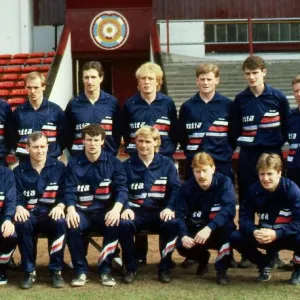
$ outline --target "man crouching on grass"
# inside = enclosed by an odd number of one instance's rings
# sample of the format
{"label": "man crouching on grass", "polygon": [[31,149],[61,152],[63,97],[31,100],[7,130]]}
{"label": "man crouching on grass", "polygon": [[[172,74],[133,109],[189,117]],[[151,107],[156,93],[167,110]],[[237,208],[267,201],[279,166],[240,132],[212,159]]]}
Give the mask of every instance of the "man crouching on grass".
{"label": "man crouching on grass", "polygon": [[235,193],[231,178],[215,172],[215,165],[211,156],[203,151],[195,155],[192,161],[193,177],[186,181],[180,189],[177,204],[176,215],[178,219],[180,230],[180,237],[177,249],[180,254],[188,259],[197,260],[199,264],[197,272],[198,275],[206,275],[208,271],[208,263],[210,255],[207,249],[218,249],[218,254],[215,264],[215,268],[217,273],[217,283],[223,285],[229,284],[229,280],[226,273],[229,266],[230,258],[230,247],[229,240],[231,235],[235,228],[233,220],[235,216]]}
{"label": "man crouching on grass", "polygon": [[[257,168],[259,176],[259,181],[252,185],[248,191],[245,201],[241,203],[239,221],[239,230],[233,233],[231,240],[232,246],[251,261],[257,265],[260,274],[255,280],[259,282],[265,282],[270,280],[271,276],[271,270],[270,266],[272,259],[272,253],[284,249],[294,250],[294,270],[289,282],[294,285],[300,284],[300,190],[294,182],[286,178],[282,177],[282,161],[279,155],[275,154],[268,154],[264,153],[260,157],[257,164]],[[255,224],[255,214],[258,214],[259,218],[258,225]],[[258,248],[267,250],[265,255]]]}

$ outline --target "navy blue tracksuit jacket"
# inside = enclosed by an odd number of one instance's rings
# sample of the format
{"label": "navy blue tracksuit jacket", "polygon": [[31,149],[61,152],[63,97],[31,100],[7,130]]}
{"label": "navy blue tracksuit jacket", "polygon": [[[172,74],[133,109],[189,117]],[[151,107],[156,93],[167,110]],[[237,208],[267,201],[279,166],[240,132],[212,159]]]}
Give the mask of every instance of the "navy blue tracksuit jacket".
{"label": "navy blue tracksuit jacket", "polygon": [[42,131],[47,136],[49,143],[48,156],[55,158],[60,156],[66,145],[67,134],[68,132],[66,119],[63,110],[56,104],[44,98],[40,106],[36,111],[28,101],[18,107],[13,113],[13,122],[14,134],[12,138],[14,142],[14,148],[16,148],[16,155],[20,157],[28,156],[28,152],[26,149],[26,144],[28,135],[35,131]]}
{"label": "navy blue tracksuit jacket", "polygon": [[177,116],[176,107],[173,100],[160,92],[157,92],[156,99],[149,105],[141,96],[139,92],[127,100],[123,109],[122,116],[122,126],[123,136],[127,152],[132,153],[136,151],[135,141],[134,139],[136,130],[146,125],[152,126],[158,129],[160,133],[162,143],[160,147],[160,153],[171,158],[176,149],[178,139],[177,137],[178,133],[176,132],[177,128]]}
{"label": "navy blue tracksuit jacket", "polygon": [[12,143],[11,142],[11,135],[10,133],[12,125],[12,113],[10,105],[4,100],[0,99],[0,163],[2,159],[3,164],[5,163],[4,159],[11,147],[13,147]]}
{"label": "navy blue tracksuit jacket", "polygon": [[180,109],[178,126],[179,130],[179,140],[182,148],[187,158],[191,160],[197,152],[203,151],[211,155],[216,161],[231,161],[233,150],[229,142],[229,124],[231,116],[232,101],[216,92],[212,100],[207,103],[203,101],[198,93],[188,100],[184,102]]}
{"label": "navy blue tracksuit jacket", "polygon": [[[294,267],[299,268],[300,264],[300,190],[294,182],[287,178],[281,177],[278,185],[275,191],[271,192],[264,189],[260,182],[257,182],[250,187],[246,198],[240,207],[239,226],[239,230],[234,232],[231,237],[232,246],[260,268],[270,267],[274,257],[273,253],[283,249],[294,250]],[[261,244],[254,238],[254,231],[262,228],[273,229],[276,233],[276,239],[270,243]],[[265,255],[257,248],[262,248],[267,250]],[[255,215],[257,214],[259,218],[258,223],[255,222]]]}
{"label": "navy blue tracksuit jacket", "polygon": [[104,148],[104,150],[113,154],[113,155],[117,155],[119,149],[121,136],[121,118],[119,105],[117,99],[111,95],[101,90],[99,99],[93,104],[89,101],[84,93],[82,93],[78,96],[71,99],[66,108],[65,112],[69,127],[70,132],[68,140],[68,147],[72,155],[74,155],[82,153],[84,149],[81,136],[81,129],[90,124],[97,123],[106,131],[106,138]]}
{"label": "navy blue tracksuit jacket", "polygon": [[140,208],[154,212],[160,211],[166,208],[170,208],[171,210],[175,210],[175,202],[180,185],[178,173],[172,160],[160,154],[156,153],[152,162],[147,168],[141,160],[136,152],[134,155],[123,163],[127,175],[128,187],[129,190],[128,205],[133,211]]}
{"label": "navy blue tracksuit jacket", "polygon": [[159,266],[160,271],[171,269],[171,256],[175,248],[176,242],[178,235],[178,227],[176,220],[162,221],[160,218],[160,212],[166,208],[175,211],[175,201],[180,185],[178,173],[171,159],[160,154],[156,153],[153,160],[148,167],[142,161],[136,152],[131,157],[123,163],[125,168],[128,180],[129,198],[126,207],[134,211],[135,215],[134,220],[121,220],[119,227],[120,237],[120,242],[122,247],[124,262],[127,271],[136,271],[137,267],[134,240],[135,233],[144,229],[159,232],[160,236],[160,244],[159,244],[161,259]]}
{"label": "navy blue tracksuit jacket", "polygon": [[262,153],[276,153],[281,155],[281,148],[287,138],[287,130],[288,118],[290,111],[289,102],[283,93],[273,88],[266,83],[264,93],[257,97],[252,93],[249,87],[236,96],[233,105],[233,117],[230,130],[231,142],[240,147],[238,166],[238,174],[239,196],[240,202],[244,200],[249,187],[258,180],[256,165],[258,159]]}
{"label": "navy blue tracksuit jacket", "polygon": [[[217,272],[222,272],[227,270],[229,266],[231,249],[229,241],[232,233],[235,228],[234,222],[235,212],[235,194],[233,184],[230,178],[219,173],[214,173],[210,187],[206,190],[203,190],[196,181],[194,177],[185,182],[180,189],[177,201],[176,217],[178,218],[180,235],[180,239],[177,248],[179,254],[190,259],[197,260],[200,264],[207,265],[209,256],[207,249],[213,248],[218,250],[218,255],[215,264],[215,268]],[[193,247],[189,249],[184,247],[181,240],[183,236],[188,236],[192,238],[207,225],[212,231],[210,237],[204,245],[197,244]]]}

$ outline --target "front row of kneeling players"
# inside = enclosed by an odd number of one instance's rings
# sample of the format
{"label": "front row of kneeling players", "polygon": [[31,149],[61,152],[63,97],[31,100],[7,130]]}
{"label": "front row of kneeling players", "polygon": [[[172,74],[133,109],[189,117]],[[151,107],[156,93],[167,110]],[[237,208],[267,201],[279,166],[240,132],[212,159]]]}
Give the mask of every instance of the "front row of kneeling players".
{"label": "front row of kneeling players", "polygon": [[[159,267],[159,281],[166,283],[171,280],[172,254],[176,246],[180,255],[199,262],[197,274],[202,275],[207,274],[207,266],[210,255],[208,249],[218,250],[215,266],[218,284],[228,284],[227,270],[229,265],[231,245],[257,265],[260,272],[257,281],[264,282],[270,279],[270,262],[272,253],[284,248],[294,250],[294,270],[289,283],[300,284],[300,190],[293,182],[281,176],[282,168],[281,158],[275,154],[262,154],[257,165],[259,181],[250,188],[247,198],[241,204],[238,231],[234,231],[235,203],[235,193],[231,179],[215,172],[214,160],[207,154],[202,152],[195,155],[192,164],[194,176],[185,182],[181,187],[176,169],[171,160],[157,153],[160,143],[159,131],[147,125],[136,132],[137,153],[123,163],[101,149],[105,139],[105,132],[97,125],[89,125],[83,129],[83,139],[85,147],[85,153],[70,160],[66,169],[60,161],[47,157],[47,139],[40,131],[30,135],[27,148],[30,154],[30,161],[24,162],[14,169],[14,175],[6,167],[0,167],[0,202],[1,224],[0,247],[0,284],[7,283],[5,271],[9,260],[18,242],[21,254],[22,264],[25,275],[20,284],[23,289],[31,288],[36,279],[35,252],[35,236],[41,232],[46,233],[49,239],[50,270],[53,287],[59,288],[64,286],[64,281],[61,275],[64,249],[67,241],[70,251],[76,277],[71,281],[71,286],[83,286],[87,280],[87,264],[84,237],[89,231],[100,231],[103,236],[103,247],[98,259],[98,272],[101,283],[106,286],[112,286],[116,283],[111,274],[113,256],[119,241],[122,247],[125,270],[124,283],[133,283],[137,274],[137,267],[133,240],[136,233],[144,229],[159,232],[161,261]],[[254,225],[255,214],[259,214],[259,225]],[[268,249],[265,255],[258,248]]]}

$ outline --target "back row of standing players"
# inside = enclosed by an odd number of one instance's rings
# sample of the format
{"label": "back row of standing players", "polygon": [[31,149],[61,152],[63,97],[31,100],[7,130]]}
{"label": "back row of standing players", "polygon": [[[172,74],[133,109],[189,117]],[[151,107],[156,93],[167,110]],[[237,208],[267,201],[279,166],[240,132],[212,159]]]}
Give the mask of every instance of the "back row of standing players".
{"label": "back row of standing players", "polygon": [[[218,172],[233,178],[231,158],[235,149],[239,146],[238,172],[239,200],[243,199],[248,186],[258,179],[255,166],[259,156],[264,152],[281,154],[281,148],[287,140],[291,146],[288,158],[288,176],[299,183],[295,169],[300,167],[300,160],[298,127],[299,109],[290,111],[289,102],[284,94],[265,83],[266,67],[262,57],[250,56],[243,62],[242,69],[249,86],[232,101],[216,91],[220,78],[218,66],[211,64],[201,64],[196,69],[196,82],[200,90],[181,106],[178,119],[175,105],[172,99],[160,92],[164,73],[158,65],[151,63],[146,63],[137,70],[138,92],[126,102],[122,112],[115,97],[101,90],[101,85],[104,75],[100,62],[89,62],[84,65],[82,70],[84,89],[82,93],[70,100],[64,113],[60,107],[43,96],[46,82],[42,74],[36,72],[30,73],[26,79],[25,86],[28,92],[28,101],[20,106],[12,113],[8,104],[4,101],[0,101],[0,155],[1,163],[5,165],[5,158],[9,150],[14,150],[17,157],[21,160],[29,154],[26,148],[27,135],[35,131],[41,131],[49,138],[49,156],[56,158],[60,156],[64,148],[68,148],[72,156],[83,152],[81,129],[89,124],[99,123],[106,133],[105,150],[117,156],[122,135],[127,153],[135,152],[134,136],[137,129],[145,125],[153,126],[159,130],[162,140],[160,153],[171,158],[176,150],[178,141],[186,157],[186,179],[191,176],[191,161],[196,152],[205,151],[214,158]],[[296,76],[293,82],[294,97],[300,105],[299,85],[300,77]]]}
{"label": "back row of standing players", "polygon": [[[217,172],[233,178],[231,157],[237,145],[241,147],[238,164],[238,180],[240,201],[244,199],[248,187],[257,180],[256,164],[261,153],[277,153],[281,155],[281,148],[288,136],[291,146],[291,150],[288,157],[289,174],[297,182],[297,123],[298,109],[290,113],[288,101],[283,94],[264,83],[266,72],[264,61],[258,56],[249,56],[243,64],[245,77],[249,84],[248,88],[237,96],[234,102],[216,92],[216,87],[219,82],[219,71],[216,65],[204,64],[196,68],[196,81],[200,91],[181,106],[178,122],[174,102],[167,96],[159,92],[163,75],[159,66],[149,63],[142,65],[136,72],[139,92],[127,101],[121,114],[116,98],[99,89],[103,78],[103,70],[99,63],[91,62],[84,65],[83,72],[84,92],[70,101],[65,113],[56,105],[44,98],[45,80],[40,73],[31,73],[26,79],[26,88],[28,92],[28,101],[16,109],[12,116],[9,107],[5,102],[1,102],[1,113],[2,135],[5,142],[1,146],[3,161],[8,149],[15,149],[20,160],[25,160],[28,153],[26,145],[28,135],[35,131],[41,131],[47,136],[49,143],[49,156],[57,158],[67,146],[73,156],[84,150],[81,131],[87,124],[98,123],[106,132],[105,150],[115,155],[117,154],[122,133],[127,152],[132,153],[136,150],[134,139],[136,130],[145,125],[153,126],[159,130],[162,142],[160,153],[171,158],[179,141],[186,155],[186,179],[191,176],[191,162],[196,152],[204,151],[214,158]],[[300,78],[296,77],[293,83],[293,87],[296,99],[299,100]]]}

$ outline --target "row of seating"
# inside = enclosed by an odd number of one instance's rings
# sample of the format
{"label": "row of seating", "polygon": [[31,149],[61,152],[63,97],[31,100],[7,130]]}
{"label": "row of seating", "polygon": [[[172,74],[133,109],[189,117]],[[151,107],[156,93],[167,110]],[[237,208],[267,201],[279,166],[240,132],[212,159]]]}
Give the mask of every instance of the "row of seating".
{"label": "row of seating", "polygon": [[1,66],[8,65],[24,65],[43,64],[51,64],[53,60],[53,57],[48,57],[44,58],[38,58],[20,59],[0,59],[0,64]]}
{"label": "row of seating", "polygon": [[24,53],[20,53],[12,55],[13,54],[0,54],[0,59],[23,59],[36,58],[53,57],[54,57],[56,53],[55,51],[50,51],[52,52],[40,52]]}
{"label": "row of seating", "polygon": [[[51,66],[52,65],[36,65],[32,66],[20,66],[0,68],[0,79],[9,77],[13,73],[19,73],[23,72],[27,73],[35,71],[44,72],[48,72]],[[3,79],[1,80],[5,80],[7,79]]]}
{"label": "row of seating", "polygon": [[23,96],[27,95],[27,90],[25,89],[10,89],[12,90],[6,89],[0,89],[0,97],[14,96],[25,95]]}
{"label": "row of seating", "polygon": [[[11,105],[13,110],[20,104],[25,102],[27,93],[27,90],[23,87],[25,86],[24,79],[27,74],[27,73],[18,74],[14,73],[16,74],[6,74],[0,75],[0,98],[1,98],[8,101]],[[43,75],[47,78],[48,73],[43,71]],[[18,98],[15,100],[14,96]]]}
{"label": "row of seating", "polygon": [[[49,71],[55,55],[55,51],[47,52],[19,53],[14,55],[10,54],[0,54],[0,74],[0,97],[8,102],[11,106],[12,110],[16,109],[18,105],[22,104],[26,101],[27,91],[24,87],[25,87],[24,79],[29,72],[37,71],[42,72],[45,77],[47,77]],[[4,62],[6,66],[3,66]]]}

